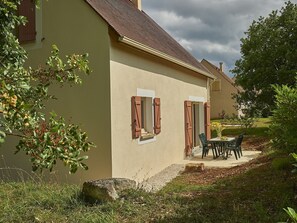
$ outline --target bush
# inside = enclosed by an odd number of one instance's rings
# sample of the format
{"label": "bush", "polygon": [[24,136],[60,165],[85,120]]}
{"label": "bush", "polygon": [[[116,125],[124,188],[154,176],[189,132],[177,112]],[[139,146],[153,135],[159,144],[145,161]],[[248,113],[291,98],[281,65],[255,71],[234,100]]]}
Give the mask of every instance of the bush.
{"label": "bush", "polygon": [[288,215],[290,220],[290,221],[288,222],[297,223],[297,214],[294,209],[293,209],[289,207],[286,209],[284,209],[287,214]]}
{"label": "bush", "polygon": [[275,158],[272,162],[272,167],[277,170],[282,170],[291,169],[292,162],[291,161],[290,157],[277,157],[279,158]]}
{"label": "bush", "polygon": [[289,153],[297,151],[297,130],[296,132],[297,124],[297,87],[289,87],[285,85],[283,86],[274,86],[276,93],[276,107],[273,113],[272,119],[270,127],[270,134],[272,138],[272,144],[275,148],[285,150]]}

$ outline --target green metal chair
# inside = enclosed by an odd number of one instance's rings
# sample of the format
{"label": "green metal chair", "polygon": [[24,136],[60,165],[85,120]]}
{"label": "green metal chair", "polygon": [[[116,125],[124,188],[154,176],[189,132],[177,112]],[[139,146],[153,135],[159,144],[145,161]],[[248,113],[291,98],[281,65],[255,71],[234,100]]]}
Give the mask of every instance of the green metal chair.
{"label": "green metal chair", "polygon": [[243,134],[240,134],[237,138],[235,142],[236,143],[230,144],[229,143],[226,147],[226,149],[227,159],[228,157],[229,151],[231,154],[232,150],[235,156],[236,160],[242,156],[242,153],[241,144],[243,140]]}
{"label": "green metal chair", "polygon": [[203,158],[203,157],[207,156],[210,148],[212,149],[213,156],[214,160],[218,155],[217,151],[216,150],[215,146],[209,145],[209,143],[207,139],[205,134],[204,133],[200,133],[202,134],[199,134],[199,136],[202,146],[202,160]]}

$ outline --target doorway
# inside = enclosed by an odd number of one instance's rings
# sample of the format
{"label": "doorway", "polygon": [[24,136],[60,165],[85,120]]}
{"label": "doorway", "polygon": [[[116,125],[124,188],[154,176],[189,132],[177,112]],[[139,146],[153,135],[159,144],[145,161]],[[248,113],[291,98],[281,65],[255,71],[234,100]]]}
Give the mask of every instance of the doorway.
{"label": "doorway", "polygon": [[193,102],[192,105],[192,114],[193,120],[192,118],[193,124],[193,146],[194,148],[199,147],[200,147],[201,142],[200,144],[199,134],[200,134],[204,132],[204,118],[203,103],[195,102]]}
{"label": "doorway", "polygon": [[185,156],[191,156],[193,151],[193,149],[199,148],[200,147],[200,143],[199,134],[204,132],[204,103],[200,101],[190,101],[190,100],[184,102],[185,125]]}

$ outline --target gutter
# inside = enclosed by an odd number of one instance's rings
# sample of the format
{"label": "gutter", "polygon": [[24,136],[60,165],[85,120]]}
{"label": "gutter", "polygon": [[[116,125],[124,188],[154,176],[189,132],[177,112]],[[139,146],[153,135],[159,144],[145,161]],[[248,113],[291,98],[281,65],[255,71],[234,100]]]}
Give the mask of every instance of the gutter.
{"label": "gutter", "polygon": [[124,36],[120,36],[118,39],[120,43],[121,42],[128,45],[141,50],[148,53],[164,59],[168,61],[172,62],[178,65],[193,71],[203,75],[209,78],[214,79],[215,79],[215,76],[205,71],[182,61],[166,54],[160,51],[154,49],[138,42],[134,40]]}

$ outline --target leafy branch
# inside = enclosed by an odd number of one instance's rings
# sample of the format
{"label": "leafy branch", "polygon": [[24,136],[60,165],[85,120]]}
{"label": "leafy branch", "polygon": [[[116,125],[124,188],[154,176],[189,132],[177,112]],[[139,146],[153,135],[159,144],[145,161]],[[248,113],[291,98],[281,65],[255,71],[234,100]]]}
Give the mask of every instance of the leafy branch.
{"label": "leafy branch", "polygon": [[88,54],[80,55],[75,54],[67,56],[64,60],[60,57],[58,47],[54,45],[51,54],[44,65],[34,69],[30,67],[26,68],[24,65],[28,57],[26,52],[19,43],[14,33],[16,27],[21,24],[25,24],[26,20],[23,16],[17,16],[16,10],[20,0],[7,1],[5,0],[0,2],[0,59],[1,63],[0,70],[0,143],[4,143],[6,137],[11,136],[20,138],[16,153],[23,151],[29,156],[34,171],[46,169],[52,170],[58,160],[62,161],[69,169],[69,173],[75,173],[78,168],[87,169],[88,167],[84,162],[88,157],[83,154],[93,148],[94,144],[88,140],[87,134],[76,125],[72,124],[66,124],[64,118],[58,117],[55,113],[51,113],[49,119],[46,119],[45,108],[45,102],[56,97],[47,93],[51,84],[69,84],[70,86],[82,83],[81,74],[90,74]]}

